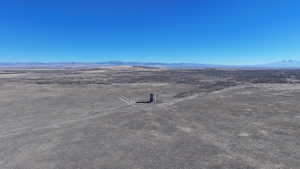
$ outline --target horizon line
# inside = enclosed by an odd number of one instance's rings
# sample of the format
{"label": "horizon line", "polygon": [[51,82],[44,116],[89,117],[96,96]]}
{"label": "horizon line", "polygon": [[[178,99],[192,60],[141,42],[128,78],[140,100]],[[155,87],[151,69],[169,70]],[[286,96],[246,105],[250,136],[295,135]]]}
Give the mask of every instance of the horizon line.
{"label": "horizon line", "polygon": [[7,62],[1,62],[0,60],[0,64],[97,64],[114,63],[127,64],[125,63],[142,64],[165,64],[169,65],[174,64],[185,64],[202,65],[221,66],[253,66],[266,65],[279,62],[297,61],[299,60],[295,60],[287,59],[289,60],[285,60],[269,62],[253,64],[231,64],[213,63],[202,63],[196,62],[198,63],[186,62],[157,62],[153,61],[149,62],[135,61],[123,61],[119,60],[103,61],[61,61],[63,62],[57,61],[25,61]]}

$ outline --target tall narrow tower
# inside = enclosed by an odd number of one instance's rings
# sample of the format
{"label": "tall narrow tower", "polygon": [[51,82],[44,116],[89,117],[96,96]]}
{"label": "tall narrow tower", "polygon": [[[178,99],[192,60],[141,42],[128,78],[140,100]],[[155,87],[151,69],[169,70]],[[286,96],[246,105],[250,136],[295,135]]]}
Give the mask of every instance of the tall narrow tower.
{"label": "tall narrow tower", "polygon": [[149,102],[153,104],[156,104],[157,99],[156,94],[151,93],[150,96],[150,98]]}

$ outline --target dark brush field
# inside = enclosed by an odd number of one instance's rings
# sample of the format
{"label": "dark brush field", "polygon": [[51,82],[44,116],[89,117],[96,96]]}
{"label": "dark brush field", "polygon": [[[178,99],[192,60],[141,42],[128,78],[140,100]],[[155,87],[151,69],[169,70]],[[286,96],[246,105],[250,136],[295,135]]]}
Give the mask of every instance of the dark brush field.
{"label": "dark brush field", "polygon": [[[0,69],[0,169],[6,169],[300,169],[300,70],[238,70],[202,69],[194,70],[149,68],[145,67],[108,67],[95,69],[63,69],[59,70],[47,69]],[[145,99],[151,93],[158,93],[158,104],[136,104],[135,100]]]}

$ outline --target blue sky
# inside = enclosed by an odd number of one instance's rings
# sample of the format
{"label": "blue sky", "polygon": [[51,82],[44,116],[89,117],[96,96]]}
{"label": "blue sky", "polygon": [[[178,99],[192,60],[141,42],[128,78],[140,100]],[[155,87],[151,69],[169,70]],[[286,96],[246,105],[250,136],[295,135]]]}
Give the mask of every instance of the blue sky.
{"label": "blue sky", "polygon": [[256,64],[291,59],[300,60],[300,1],[295,0],[170,0],[44,0],[3,0],[0,5],[0,62],[97,62],[113,60],[148,62],[183,62],[221,64]]}

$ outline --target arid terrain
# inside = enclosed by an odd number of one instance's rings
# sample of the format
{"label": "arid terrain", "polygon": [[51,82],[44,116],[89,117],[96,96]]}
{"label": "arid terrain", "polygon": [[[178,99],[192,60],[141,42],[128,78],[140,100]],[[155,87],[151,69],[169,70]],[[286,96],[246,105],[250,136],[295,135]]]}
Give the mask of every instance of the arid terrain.
{"label": "arid terrain", "polygon": [[[0,69],[0,169],[300,169],[300,70],[265,70],[201,69],[169,69],[142,67],[130,67],[123,66],[89,69]],[[157,104],[134,103],[138,100],[146,100],[150,93],[157,94]]]}

